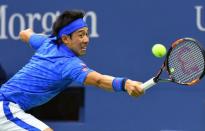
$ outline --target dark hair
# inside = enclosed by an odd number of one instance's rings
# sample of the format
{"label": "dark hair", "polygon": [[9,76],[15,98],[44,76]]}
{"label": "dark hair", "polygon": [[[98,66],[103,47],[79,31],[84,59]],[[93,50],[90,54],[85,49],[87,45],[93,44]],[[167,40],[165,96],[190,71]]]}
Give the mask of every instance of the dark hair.
{"label": "dark hair", "polygon": [[59,16],[58,17],[54,23],[52,29],[52,34],[56,36],[57,36],[60,30],[65,26],[71,23],[77,19],[82,18],[84,17],[85,13],[84,11],[80,10],[73,10],[69,11],[65,11]]}

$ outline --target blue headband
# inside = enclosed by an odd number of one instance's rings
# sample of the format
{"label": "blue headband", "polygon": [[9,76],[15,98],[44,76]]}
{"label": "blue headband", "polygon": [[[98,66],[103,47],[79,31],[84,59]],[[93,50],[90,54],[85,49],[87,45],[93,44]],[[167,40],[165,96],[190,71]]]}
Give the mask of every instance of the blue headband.
{"label": "blue headband", "polygon": [[68,25],[64,27],[59,31],[58,36],[60,38],[64,35],[68,35],[81,28],[86,27],[87,27],[87,25],[82,18],[80,18],[74,21]]}

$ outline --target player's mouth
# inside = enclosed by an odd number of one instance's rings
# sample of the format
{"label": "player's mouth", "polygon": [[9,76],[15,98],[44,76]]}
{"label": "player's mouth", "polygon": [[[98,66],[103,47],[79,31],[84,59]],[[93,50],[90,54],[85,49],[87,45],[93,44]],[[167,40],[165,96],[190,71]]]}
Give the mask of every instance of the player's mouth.
{"label": "player's mouth", "polygon": [[87,49],[87,47],[81,47],[81,50],[86,51]]}

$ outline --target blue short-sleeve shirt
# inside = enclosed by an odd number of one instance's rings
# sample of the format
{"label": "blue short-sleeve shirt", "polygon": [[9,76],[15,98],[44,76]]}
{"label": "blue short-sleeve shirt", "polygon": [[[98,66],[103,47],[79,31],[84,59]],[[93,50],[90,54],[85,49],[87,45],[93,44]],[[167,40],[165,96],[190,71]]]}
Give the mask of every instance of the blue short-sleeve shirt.
{"label": "blue short-sleeve shirt", "polygon": [[11,101],[19,104],[22,109],[27,110],[31,108],[45,103],[61,92],[68,87],[68,85],[74,82],[81,84],[83,84],[85,79],[90,71],[94,71],[87,67],[85,63],[76,56],[67,46],[63,44],[57,45],[53,42],[53,37],[48,37],[44,35],[32,35],[29,41],[30,44],[36,51],[28,63],[0,88],[0,92],[4,97],[5,100]]}

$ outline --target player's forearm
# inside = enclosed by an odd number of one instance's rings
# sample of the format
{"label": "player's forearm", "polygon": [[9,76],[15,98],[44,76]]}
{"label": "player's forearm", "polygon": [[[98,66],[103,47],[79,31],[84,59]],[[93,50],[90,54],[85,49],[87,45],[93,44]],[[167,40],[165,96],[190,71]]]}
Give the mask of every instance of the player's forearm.
{"label": "player's forearm", "polygon": [[85,85],[89,85],[98,87],[102,88],[106,90],[112,91],[113,89],[112,84],[112,80],[113,82],[114,77],[107,75],[103,75],[96,72],[91,72],[93,73],[88,74],[87,79],[86,77]]}
{"label": "player's forearm", "polygon": [[115,91],[125,91],[125,84],[127,79],[119,77],[115,77],[107,75],[104,75],[97,72],[93,72],[89,73],[86,79],[84,84],[87,85],[91,85],[99,87],[110,91],[114,90]]}
{"label": "player's forearm", "polygon": [[143,94],[144,92],[143,88],[140,87],[141,83],[137,81],[134,81],[132,80],[119,77],[115,77],[107,75],[103,75],[97,72],[93,71],[88,74],[86,79],[84,83],[86,85],[90,85],[95,86],[111,91],[113,90],[118,92],[119,91],[126,91],[129,95],[134,96],[139,96]]}
{"label": "player's forearm", "polygon": [[114,77],[106,75],[102,75],[101,80],[100,78],[97,84],[98,87],[111,91],[113,90],[112,83],[114,79]]}

